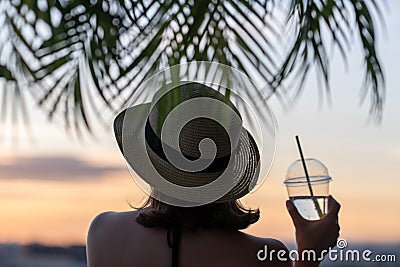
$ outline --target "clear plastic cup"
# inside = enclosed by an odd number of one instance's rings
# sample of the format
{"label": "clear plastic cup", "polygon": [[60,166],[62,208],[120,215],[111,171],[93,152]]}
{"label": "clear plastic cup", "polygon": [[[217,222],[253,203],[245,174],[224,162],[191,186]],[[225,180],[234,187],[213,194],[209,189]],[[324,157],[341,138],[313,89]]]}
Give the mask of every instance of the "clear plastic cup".
{"label": "clear plastic cup", "polygon": [[302,160],[297,160],[292,163],[286,171],[284,183],[287,189],[289,198],[291,199],[302,217],[308,220],[320,220],[327,212],[327,208],[329,193],[329,184],[332,179],[329,175],[327,167],[319,160],[312,158],[306,158],[305,163],[308,171],[309,179],[307,179],[303,165]]}

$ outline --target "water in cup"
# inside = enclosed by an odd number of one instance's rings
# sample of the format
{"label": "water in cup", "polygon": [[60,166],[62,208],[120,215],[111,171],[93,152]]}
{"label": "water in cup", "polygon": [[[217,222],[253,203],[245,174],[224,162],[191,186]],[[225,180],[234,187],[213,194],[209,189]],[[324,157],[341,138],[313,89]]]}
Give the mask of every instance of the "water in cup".
{"label": "water in cup", "polygon": [[308,220],[319,220],[320,216],[315,204],[315,200],[317,202],[323,215],[327,213],[327,205],[328,197],[326,196],[314,196],[314,198],[313,198],[309,196],[298,196],[294,197],[290,197],[290,198],[293,202],[296,208],[299,212],[302,217]]}
{"label": "water in cup", "polygon": [[307,178],[305,174],[303,165],[301,160],[297,160],[291,164],[286,172],[284,184],[286,185],[289,197],[293,202],[302,217],[308,220],[320,220],[327,212],[327,207],[329,192],[329,183],[332,179],[329,175],[327,167],[319,160],[312,158],[306,158],[305,161],[309,176]]}

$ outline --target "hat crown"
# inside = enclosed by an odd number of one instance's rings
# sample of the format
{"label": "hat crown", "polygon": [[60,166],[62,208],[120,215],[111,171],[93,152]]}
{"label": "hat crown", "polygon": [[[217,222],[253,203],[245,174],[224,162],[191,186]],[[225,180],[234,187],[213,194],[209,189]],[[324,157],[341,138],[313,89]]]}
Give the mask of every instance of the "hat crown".
{"label": "hat crown", "polygon": [[[196,159],[202,156],[212,155],[218,158],[229,157],[231,153],[238,145],[240,133],[242,126],[242,121],[239,113],[228,97],[213,89],[203,84],[193,83],[183,84],[171,89],[161,90],[154,96],[146,127],[151,133],[151,139],[146,131],[147,141],[151,147],[154,143],[160,139],[162,146],[170,147],[176,151],[180,151],[184,156],[190,159]],[[214,142],[201,142],[209,138]],[[179,141],[175,142],[177,136]],[[215,156],[212,153],[216,150]]]}

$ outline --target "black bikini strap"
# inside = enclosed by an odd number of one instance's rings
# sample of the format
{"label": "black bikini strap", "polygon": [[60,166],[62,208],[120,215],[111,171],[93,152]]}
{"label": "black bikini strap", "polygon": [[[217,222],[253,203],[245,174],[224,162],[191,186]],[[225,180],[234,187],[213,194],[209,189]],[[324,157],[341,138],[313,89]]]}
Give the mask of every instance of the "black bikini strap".
{"label": "black bikini strap", "polygon": [[172,250],[172,267],[178,267],[179,257],[179,250],[180,240],[181,230],[179,226],[177,225],[175,225],[173,229],[173,237],[171,241],[170,228],[167,228],[167,241],[168,245]]}

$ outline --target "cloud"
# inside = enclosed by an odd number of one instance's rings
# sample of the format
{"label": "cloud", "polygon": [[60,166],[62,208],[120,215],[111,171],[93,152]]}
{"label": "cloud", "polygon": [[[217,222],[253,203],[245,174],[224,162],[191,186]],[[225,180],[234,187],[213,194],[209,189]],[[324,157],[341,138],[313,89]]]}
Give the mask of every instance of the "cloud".
{"label": "cloud", "polygon": [[75,181],[85,179],[95,179],[102,178],[111,173],[126,170],[123,167],[115,165],[100,165],[94,164],[76,157],[62,156],[57,157],[23,157],[13,158],[10,162],[4,163],[0,162],[0,179],[28,179],[51,180]]}

